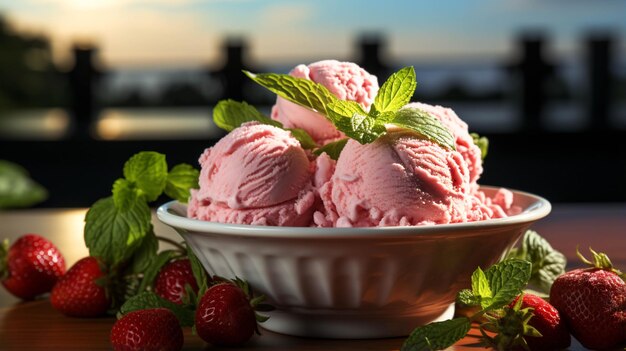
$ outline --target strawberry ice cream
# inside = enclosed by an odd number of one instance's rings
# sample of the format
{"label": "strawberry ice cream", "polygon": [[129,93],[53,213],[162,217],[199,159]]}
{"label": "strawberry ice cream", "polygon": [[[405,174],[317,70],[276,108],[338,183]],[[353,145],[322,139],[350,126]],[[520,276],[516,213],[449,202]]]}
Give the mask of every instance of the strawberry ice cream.
{"label": "strawberry ice cream", "polygon": [[200,190],[193,190],[188,208],[188,217],[223,223],[286,226],[308,226],[311,221],[315,198],[315,191],[312,184],[314,166],[296,139],[287,131],[271,126],[252,122],[244,124],[227,135],[214,146],[205,150],[199,160],[202,168],[199,180]]}
{"label": "strawberry ice cream", "polygon": [[470,177],[470,183],[475,186],[478,179],[483,171],[481,155],[481,151],[479,147],[473,143],[473,139],[468,130],[468,125],[458,117],[452,109],[440,106],[435,106],[423,103],[416,102],[405,105],[405,108],[418,108],[428,113],[439,120],[454,136],[456,149],[463,157],[469,169]]}
{"label": "strawberry ice cream", "polygon": [[[334,60],[325,60],[306,65],[298,65],[290,72],[291,76],[308,79],[325,86],[329,91],[342,100],[349,100],[358,102],[367,111],[373,102],[379,88],[377,77],[370,74],[356,64],[349,62],[341,62]],[[322,145],[344,137],[325,116],[278,97],[271,113],[272,118],[279,121],[287,128],[301,128],[308,132],[318,144]]]}
{"label": "strawberry ice cream", "polygon": [[[445,149],[432,142],[405,131],[392,131],[370,144],[362,145],[353,140],[349,140],[337,161],[334,172],[325,172],[327,180],[316,179],[316,183],[323,183],[318,190],[325,207],[314,214],[314,221],[318,226],[329,227],[421,225],[455,223],[502,217],[506,217],[506,210],[499,205],[507,205],[507,194],[503,193],[497,202],[485,199],[484,194],[474,192],[470,180],[470,170],[462,154],[457,151]],[[320,158],[317,162],[327,169],[330,161],[326,158]]]}

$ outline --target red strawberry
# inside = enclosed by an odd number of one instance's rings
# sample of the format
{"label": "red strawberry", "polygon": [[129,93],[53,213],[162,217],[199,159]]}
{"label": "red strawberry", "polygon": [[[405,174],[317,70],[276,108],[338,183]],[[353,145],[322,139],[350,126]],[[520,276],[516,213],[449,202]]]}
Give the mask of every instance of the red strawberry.
{"label": "red strawberry", "polygon": [[195,324],[198,335],[205,341],[214,345],[233,346],[242,344],[249,340],[257,328],[257,320],[264,321],[264,317],[256,316],[254,306],[260,298],[250,300],[247,284],[237,280],[241,287],[229,282],[219,283],[209,288],[202,297],[196,310]]}
{"label": "red strawberry", "polygon": [[56,246],[44,238],[34,234],[28,234],[21,237],[8,249],[8,239],[0,248],[0,275],[3,284],[7,290],[17,297],[27,300],[32,299],[36,296],[50,291],[59,278],[65,271],[65,262],[63,257],[56,247]]}
{"label": "red strawberry", "polygon": [[97,259],[93,257],[85,257],[74,264],[68,271],[58,282],[54,287],[51,294],[51,303],[54,308],[67,316],[80,317],[92,317],[99,316],[105,313],[110,305],[110,300],[104,287],[96,281],[106,276]]}
{"label": "red strawberry", "polygon": [[120,319],[116,321],[112,328],[110,338],[111,343],[114,350],[122,350],[127,351],[142,350],[176,351],[181,349],[183,344],[183,335],[182,330],[176,317],[170,310],[163,308],[156,308],[152,309],[138,310],[126,314]]}
{"label": "red strawberry", "polygon": [[[532,308],[533,317],[528,321],[528,325],[532,326],[543,336],[539,337],[526,335],[524,338],[531,350],[554,350],[563,349],[569,347],[571,342],[570,334],[566,327],[564,322],[561,318],[558,311],[549,303],[540,297],[532,294],[524,294],[521,306],[521,309]],[[513,309],[519,298],[519,296],[508,306]]]}
{"label": "red strawberry", "polygon": [[595,262],[590,262],[579,253],[578,254],[585,263],[591,264],[593,268],[577,269],[566,273],[558,277],[553,284],[550,293],[550,301],[559,311],[565,320],[571,332],[586,348],[595,349],[605,349],[616,345],[626,340],[626,283],[619,277],[622,273],[615,269],[606,255],[592,250]]}
{"label": "red strawberry", "polygon": [[163,267],[156,278],[154,286],[156,294],[165,299],[178,304],[182,304],[187,293],[185,289],[185,285],[189,285],[195,294],[198,292],[198,286],[192,272],[190,260],[188,259],[182,259],[180,260],[172,261]]}

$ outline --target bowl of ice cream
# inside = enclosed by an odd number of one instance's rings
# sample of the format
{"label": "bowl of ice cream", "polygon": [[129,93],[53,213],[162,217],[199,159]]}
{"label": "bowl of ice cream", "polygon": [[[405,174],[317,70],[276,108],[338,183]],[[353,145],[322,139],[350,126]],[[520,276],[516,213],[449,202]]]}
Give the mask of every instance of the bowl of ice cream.
{"label": "bowl of ice cream", "polygon": [[[268,302],[276,307],[262,327],[279,333],[309,337],[348,338],[376,338],[408,335],[416,326],[453,317],[456,291],[469,286],[469,279],[475,267],[487,267],[500,259],[503,253],[510,248],[530,225],[550,212],[550,202],[534,195],[513,190],[514,205],[522,209],[520,213],[508,217],[474,222],[418,226],[323,228],[226,224],[187,218],[187,207],[174,201],[159,207],[157,214],[160,220],[176,229],[192,248],[209,273],[227,277],[239,277],[248,281],[256,291],[265,295]],[[487,196],[496,195],[498,188],[482,187]]]}
{"label": "bowl of ice cream", "polygon": [[[418,118],[398,126],[391,123],[383,125],[384,132],[364,142],[351,128],[362,128],[344,123],[340,128],[317,109],[305,108],[285,99],[294,97],[288,93],[278,97],[270,118],[263,118],[247,106],[230,101],[215,107],[214,120],[227,126],[230,133],[202,153],[200,159],[199,188],[191,190],[188,206],[173,201],[160,207],[157,212],[158,218],[178,231],[197,255],[210,275],[244,278],[275,307],[263,328],[296,336],[340,338],[375,338],[407,335],[417,326],[453,317],[455,293],[467,286],[472,272],[479,266],[484,268],[498,261],[530,225],[550,212],[550,202],[533,194],[501,188],[478,186],[484,153],[464,122],[450,108],[407,102],[413,91],[408,91],[396,110],[386,113]],[[337,99],[353,101],[352,108],[359,113],[368,113],[379,89],[377,79],[353,63],[322,61],[308,66],[298,65],[290,75],[324,85],[329,91],[288,78],[286,86],[304,85],[318,91],[310,99],[333,94]],[[306,132],[322,152],[305,149],[293,128]],[[386,97],[396,94],[394,86],[406,86],[406,73],[399,84],[384,84],[380,89]],[[347,136],[351,139],[343,141],[341,152],[333,152],[323,147]],[[436,130],[441,139],[430,134],[429,130]]]}

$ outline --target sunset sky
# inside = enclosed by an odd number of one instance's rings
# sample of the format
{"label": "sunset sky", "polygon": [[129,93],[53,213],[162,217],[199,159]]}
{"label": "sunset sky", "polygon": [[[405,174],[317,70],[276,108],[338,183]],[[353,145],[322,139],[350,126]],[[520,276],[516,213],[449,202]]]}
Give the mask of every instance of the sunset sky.
{"label": "sunset sky", "polygon": [[503,56],[511,53],[516,34],[523,28],[546,30],[550,35],[554,49],[562,54],[575,53],[581,49],[580,41],[590,29],[610,29],[622,37],[618,47],[622,60],[626,54],[626,1],[618,0],[587,1],[581,0],[482,0],[428,1],[328,0],[306,1],[282,0],[270,1],[234,0],[0,0],[0,12],[8,18],[14,27],[31,32],[42,33],[51,38],[56,59],[62,62],[73,42],[97,43],[104,63],[114,66],[153,65],[200,65],[217,58],[224,36],[244,36],[249,40],[252,57],[262,61],[285,62],[321,58],[350,58],[355,49],[355,39],[363,32],[381,32],[388,40],[387,52],[391,58],[425,60]]}

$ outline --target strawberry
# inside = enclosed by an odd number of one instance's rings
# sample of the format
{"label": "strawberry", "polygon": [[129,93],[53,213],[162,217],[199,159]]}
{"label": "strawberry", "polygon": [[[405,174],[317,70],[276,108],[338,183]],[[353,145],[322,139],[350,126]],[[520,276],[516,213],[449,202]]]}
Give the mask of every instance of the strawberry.
{"label": "strawberry", "polygon": [[55,245],[49,241],[42,237],[34,234],[26,234],[13,243],[9,249],[7,239],[0,248],[0,275],[2,283],[9,292],[18,297],[25,300],[29,300],[39,295],[50,291],[59,278],[65,271],[65,262],[63,257]]}
{"label": "strawberry", "polygon": [[[500,311],[494,311],[484,315],[487,320],[480,328],[485,344],[499,350],[553,350],[567,348],[570,344],[570,335],[557,310],[547,302],[538,296],[530,294],[524,294],[516,297],[509,305]],[[496,334],[493,338],[483,331],[488,331]]]}
{"label": "strawberry", "polygon": [[227,346],[234,346],[242,344],[249,340],[256,330],[258,333],[257,321],[264,322],[268,317],[256,316],[254,308],[263,296],[250,300],[250,292],[247,284],[238,279],[234,282],[222,282],[210,287],[202,297],[196,310],[195,325],[198,335],[205,341],[214,345]]}
{"label": "strawberry", "polygon": [[626,284],[622,278],[623,274],[618,270],[614,268],[608,256],[602,253],[597,253],[590,249],[594,257],[594,262],[590,262],[578,252],[578,256],[592,268],[578,269],[566,273],[558,277],[553,284],[550,293],[550,301],[559,311],[565,320],[571,332],[587,349],[605,349],[616,345],[626,340]]}
{"label": "strawberry", "polygon": [[182,330],[176,317],[170,310],[163,308],[155,308],[151,309],[139,310],[128,313],[115,322],[111,330],[110,339],[112,346],[114,350],[123,350],[127,351],[140,350],[176,351],[181,349],[184,341]]}
{"label": "strawberry", "polygon": [[59,280],[52,290],[51,297],[51,303],[54,308],[67,316],[80,317],[95,317],[104,314],[108,309],[110,305],[110,300],[102,282],[106,277],[105,273],[98,260],[93,257],[85,257],[74,264]]}
{"label": "strawberry", "polygon": [[194,294],[198,294],[198,285],[193,275],[191,264],[189,259],[181,259],[166,264],[160,271],[155,281],[154,288],[155,293],[161,297],[177,304],[183,304],[184,300],[190,301],[185,287],[187,284]]}
{"label": "strawberry", "polygon": [[[554,350],[563,349],[569,347],[571,342],[570,335],[563,320],[561,318],[557,309],[540,297],[532,294],[523,294],[521,309],[532,308],[533,317],[528,321],[528,325],[533,327],[543,336],[539,337],[528,335],[524,337],[530,350]],[[508,306],[513,309],[519,299],[519,296]]]}

